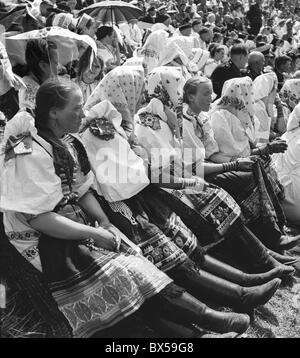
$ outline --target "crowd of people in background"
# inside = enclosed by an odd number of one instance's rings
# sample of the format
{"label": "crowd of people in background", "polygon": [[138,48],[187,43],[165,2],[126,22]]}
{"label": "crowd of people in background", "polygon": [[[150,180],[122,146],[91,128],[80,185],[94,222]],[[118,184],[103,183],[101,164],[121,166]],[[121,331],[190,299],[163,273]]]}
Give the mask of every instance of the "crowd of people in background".
{"label": "crowd of people in background", "polygon": [[[246,331],[250,323],[249,312],[272,298],[282,281],[294,274],[297,259],[285,251],[300,245],[300,236],[287,235],[287,224],[300,225],[300,55],[300,4],[294,0],[221,1],[217,0],[135,0],[128,3],[140,9],[141,16],[114,23],[104,23],[84,9],[94,4],[93,0],[30,0],[0,4],[0,281],[5,283],[7,299],[5,306],[0,308],[7,320],[0,321],[3,336],[12,337],[12,325],[18,323],[25,335],[49,337],[174,337],[196,338],[235,337]],[[74,46],[63,48],[65,42],[44,35],[51,29],[58,29]],[[212,308],[228,306],[232,311],[220,311]],[[125,182],[117,176],[125,174]],[[9,316],[17,318],[13,323]]]}

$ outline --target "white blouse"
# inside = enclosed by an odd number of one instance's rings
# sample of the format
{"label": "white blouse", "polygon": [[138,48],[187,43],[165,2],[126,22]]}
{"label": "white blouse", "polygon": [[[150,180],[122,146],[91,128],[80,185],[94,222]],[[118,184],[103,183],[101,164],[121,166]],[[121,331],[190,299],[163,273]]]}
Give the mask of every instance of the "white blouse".
{"label": "white blouse", "polygon": [[230,112],[224,109],[220,109],[210,113],[210,122],[214,133],[214,137],[217,143],[218,143],[219,151],[223,156],[227,157],[229,162],[233,157],[246,157],[251,154],[251,150],[249,140],[249,136],[251,139],[251,132],[253,132],[253,128],[246,129],[240,120],[234,115]]}

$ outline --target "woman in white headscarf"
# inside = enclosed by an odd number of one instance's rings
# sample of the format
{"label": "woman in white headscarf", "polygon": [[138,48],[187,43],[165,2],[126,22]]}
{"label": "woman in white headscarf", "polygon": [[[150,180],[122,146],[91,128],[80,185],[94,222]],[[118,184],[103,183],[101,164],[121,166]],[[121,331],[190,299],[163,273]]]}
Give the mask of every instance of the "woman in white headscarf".
{"label": "woman in white headscarf", "polygon": [[256,136],[256,144],[267,143],[270,138],[271,130],[276,128],[277,119],[274,114],[274,107],[278,82],[276,74],[273,72],[268,72],[270,73],[265,73],[255,78],[253,82],[253,95],[254,105],[253,103],[254,112],[259,121],[259,125],[257,129]]}
{"label": "woman in white headscarf", "polygon": [[288,144],[287,152],[275,155],[273,161],[281,183],[284,187],[285,193],[285,198],[282,205],[288,220],[294,224],[300,225],[300,103],[294,109],[289,118],[287,125],[287,132],[283,134],[282,139],[286,140]]}
{"label": "woman in white headscarf", "polygon": [[[132,242],[133,246],[137,245],[142,254],[163,271],[167,272],[172,277],[198,298],[213,296],[222,286],[227,295],[219,294],[219,300],[234,306],[235,299],[224,297],[232,294],[238,287],[230,284],[234,272],[238,277],[243,274],[206,255],[204,256],[195,236],[161,197],[160,191],[155,185],[149,185],[149,180],[142,159],[137,157],[127,141],[126,135],[121,125],[122,118],[109,101],[105,100],[92,107],[89,111],[89,118],[84,126],[82,138],[87,150],[92,167],[96,177],[98,193],[104,197],[105,201],[101,200],[109,217],[117,226]],[[262,275],[268,280],[275,275],[280,275],[275,262],[269,266],[276,269]],[[113,84],[115,79],[112,75],[106,85]],[[191,276],[191,265],[197,267]],[[143,83],[143,77],[139,77],[135,80]],[[111,101],[115,100],[113,91],[111,93]],[[207,241],[215,239],[212,237],[207,237]],[[214,275],[208,273],[212,268]],[[129,66],[126,71],[133,70]],[[183,185],[178,183],[178,188]],[[219,279],[222,277],[228,280]]]}
{"label": "woman in white headscarf", "polygon": [[279,93],[280,98],[283,104],[283,114],[286,121],[286,123],[291,113],[300,100],[300,79],[290,79],[286,80],[284,84]]}
{"label": "woman in white headscarf", "polygon": [[[213,113],[214,117],[209,119],[206,113],[211,103],[211,82],[207,79],[194,79],[187,81],[184,90],[184,100],[183,115],[184,119],[183,142],[185,148],[193,148],[203,152],[203,156],[196,156],[195,169],[204,167],[204,176],[208,181],[225,189],[237,202],[240,206],[247,223],[251,228],[266,245],[277,249],[289,241],[292,246],[292,240],[285,236],[283,230],[285,219],[279,200],[282,193],[282,188],[271,176],[267,174],[261,161],[254,157],[244,161],[239,158],[248,157],[251,153],[250,141],[249,136],[254,135],[252,119],[248,112],[252,109],[251,95],[246,93],[251,85],[250,78],[229,80],[224,90],[228,95],[222,96]],[[215,164],[205,162],[204,159],[218,163],[223,163],[224,167],[222,172]],[[254,149],[252,154],[259,154],[260,149]],[[266,155],[269,147],[265,147],[265,152],[260,153]],[[233,166],[237,160],[238,166]],[[260,215],[264,212],[264,218]],[[252,158],[256,163],[251,162]],[[244,95],[247,99],[243,100]]]}
{"label": "woman in white headscarf", "polygon": [[88,111],[96,104],[106,99],[109,100],[122,115],[122,126],[129,138],[133,132],[134,123],[133,119],[137,109],[137,105],[143,89],[143,81],[139,80],[144,77],[144,69],[140,66],[119,66],[115,68],[104,77],[87,100],[85,107]]}
{"label": "woman in white headscarf", "polygon": [[263,100],[255,103],[254,85],[249,77],[244,77],[240,78],[236,78],[226,81],[223,87],[221,98],[214,104],[212,109],[209,113],[211,125],[213,129],[215,139],[218,144],[219,152],[209,159],[215,162],[231,161],[237,158],[248,157],[251,155],[258,155],[267,153],[268,148],[272,153],[277,151],[286,149],[286,145],[280,141],[269,143],[269,140],[265,139],[268,145],[262,144],[259,138],[265,127],[257,116],[255,111],[256,105],[263,106],[258,109],[262,111],[260,119],[266,114]]}

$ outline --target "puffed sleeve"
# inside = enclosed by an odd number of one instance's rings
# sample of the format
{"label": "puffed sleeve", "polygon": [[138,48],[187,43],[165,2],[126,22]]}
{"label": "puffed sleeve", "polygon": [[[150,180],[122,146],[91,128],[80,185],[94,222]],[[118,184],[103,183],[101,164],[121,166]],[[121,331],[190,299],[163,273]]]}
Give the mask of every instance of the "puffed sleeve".
{"label": "puffed sleeve", "polygon": [[18,212],[35,215],[51,211],[53,210],[63,197],[60,178],[55,173],[52,156],[52,149],[50,145],[37,135],[34,127],[31,121],[32,119],[27,112],[19,112],[12,120],[7,123],[4,136],[4,145],[10,136],[17,136],[25,132],[30,132],[33,138],[32,145],[32,151],[27,154],[19,154],[9,159],[5,158],[5,153],[0,153],[0,210]]}

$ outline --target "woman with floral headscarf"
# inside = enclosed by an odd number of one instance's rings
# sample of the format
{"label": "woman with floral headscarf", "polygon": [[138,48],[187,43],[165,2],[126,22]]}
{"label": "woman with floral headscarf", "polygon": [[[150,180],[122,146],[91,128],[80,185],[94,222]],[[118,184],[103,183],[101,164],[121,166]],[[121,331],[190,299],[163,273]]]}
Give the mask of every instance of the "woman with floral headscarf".
{"label": "woman with floral headscarf", "polygon": [[[146,96],[149,101],[148,105],[139,110],[136,116],[136,134],[140,142],[148,153],[151,170],[151,182],[158,183],[171,190],[164,191],[164,202],[170,202],[175,211],[179,214],[190,229],[197,233],[201,232],[211,236],[212,231],[215,238],[226,236],[233,231],[238,236],[241,212],[235,201],[223,190],[203,181],[203,171],[207,170],[217,173],[236,169],[237,163],[229,163],[224,166],[217,164],[205,164],[203,169],[203,161],[205,156],[203,145],[199,146],[199,138],[193,135],[193,127],[196,123],[195,118],[190,116],[191,120],[183,120],[183,127],[180,123],[182,107],[182,95],[184,80],[178,68],[160,67],[151,72],[146,80]],[[205,133],[206,150],[211,153],[216,152],[216,145],[211,130]],[[174,176],[183,188],[191,187],[191,192],[181,191],[179,186],[172,186],[170,182]],[[251,161],[242,159],[239,163],[241,170],[246,170]],[[208,125],[206,120],[197,129],[199,136]],[[212,241],[211,237],[202,237],[201,240]],[[201,79],[188,80],[195,81],[198,85]],[[184,118],[187,115],[184,107]],[[209,207],[214,210],[205,210]]]}
{"label": "woman with floral headscarf", "polygon": [[286,153],[280,153],[274,156],[274,162],[277,173],[282,185],[284,186],[285,194],[285,198],[282,204],[288,220],[296,225],[300,225],[300,152],[300,104],[297,104],[289,117],[287,125],[287,132],[283,134],[281,138],[287,142],[288,146]]}
{"label": "woman with floral headscarf", "polygon": [[128,137],[133,134],[134,123],[133,119],[136,112],[138,103],[143,89],[143,85],[144,71],[143,67],[139,66],[119,66],[115,68],[104,77],[87,100],[85,107],[88,110],[101,101],[106,99],[110,101],[122,115],[122,125]]}
{"label": "woman with floral headscarf", "polygon": [[[87,121],[83,128],[82,138],[87,150],[93,170],[96,176],[97,192],[106,199],[101,201],[107,214],[112,222],[132,241],[134,246],[138,245],[142,253],[161,270],[165,271],[194,295],[199,298],[211,296],[223,287],[226,295],[221,294],[219,300],[235,306],[232,295],[239,287],[230,285],[229,281],[234,282],[241,273],[230,267],[204,254],[195,236],[184,224],[181,219],[164,201],[164,194],[155,186],[151,185],[142,159],[136,156],[127,141],[126,135],[121,125],[122,118],[109,101],[105,100],[90,108]],[[270,279],[274,275],[282,275],[288,268],[280,266],[271,260],[266,267],[276,269],[263,274],[262,277]],[[221,239],[213,237],[208,227],[207,232],[210,237],[204,238],[208,241]],[[197,185],[196,180],[186,181],[187,186]],[[107,85],[114,81],[112,74]],[[113,93],[110,100],[115,101]],[[203,234],[198,227],[198,234]],[[178,182],[177,187],[183,187]],[[143,76],[139,81],[143,83]],[[220,280],[220,276],[227,280]],[[248,251],[244,248],[244,252]]]}
{"label": "woman with floral headscarf", "polygon": [[[210,120],[218,150],[207,157],[211,161],[219,163],[257,155],[261,160],[255,159],[254,174],[238,173],[228,173],[211,178],[212,182],[226,189],[238,202],[252,230],[267,243],[271,240],[278,242],[290,241],[283,234],[285,219],[280,203],[283,196],[283,190],[274,171],[270,165],[270,154],[286,150],[286,143],[282,139],[258,146],[256,142],[257,134],[260,123],[255,116],[254,103],[252,95],[252,80],[248,77],[237,78],[226,81],[223,87],[221,98],[218,100],[209,114]],[[261,220],[261,211],[264,211],[265,218]]]}
{"label": "woman with floral headscarf", "polygon": [[283,104],[283,113],[284,117],[287,121],[291,113],[300,100],[300,79],[290,79],[286,80],[284,84],[279,93],[280,98]]}

